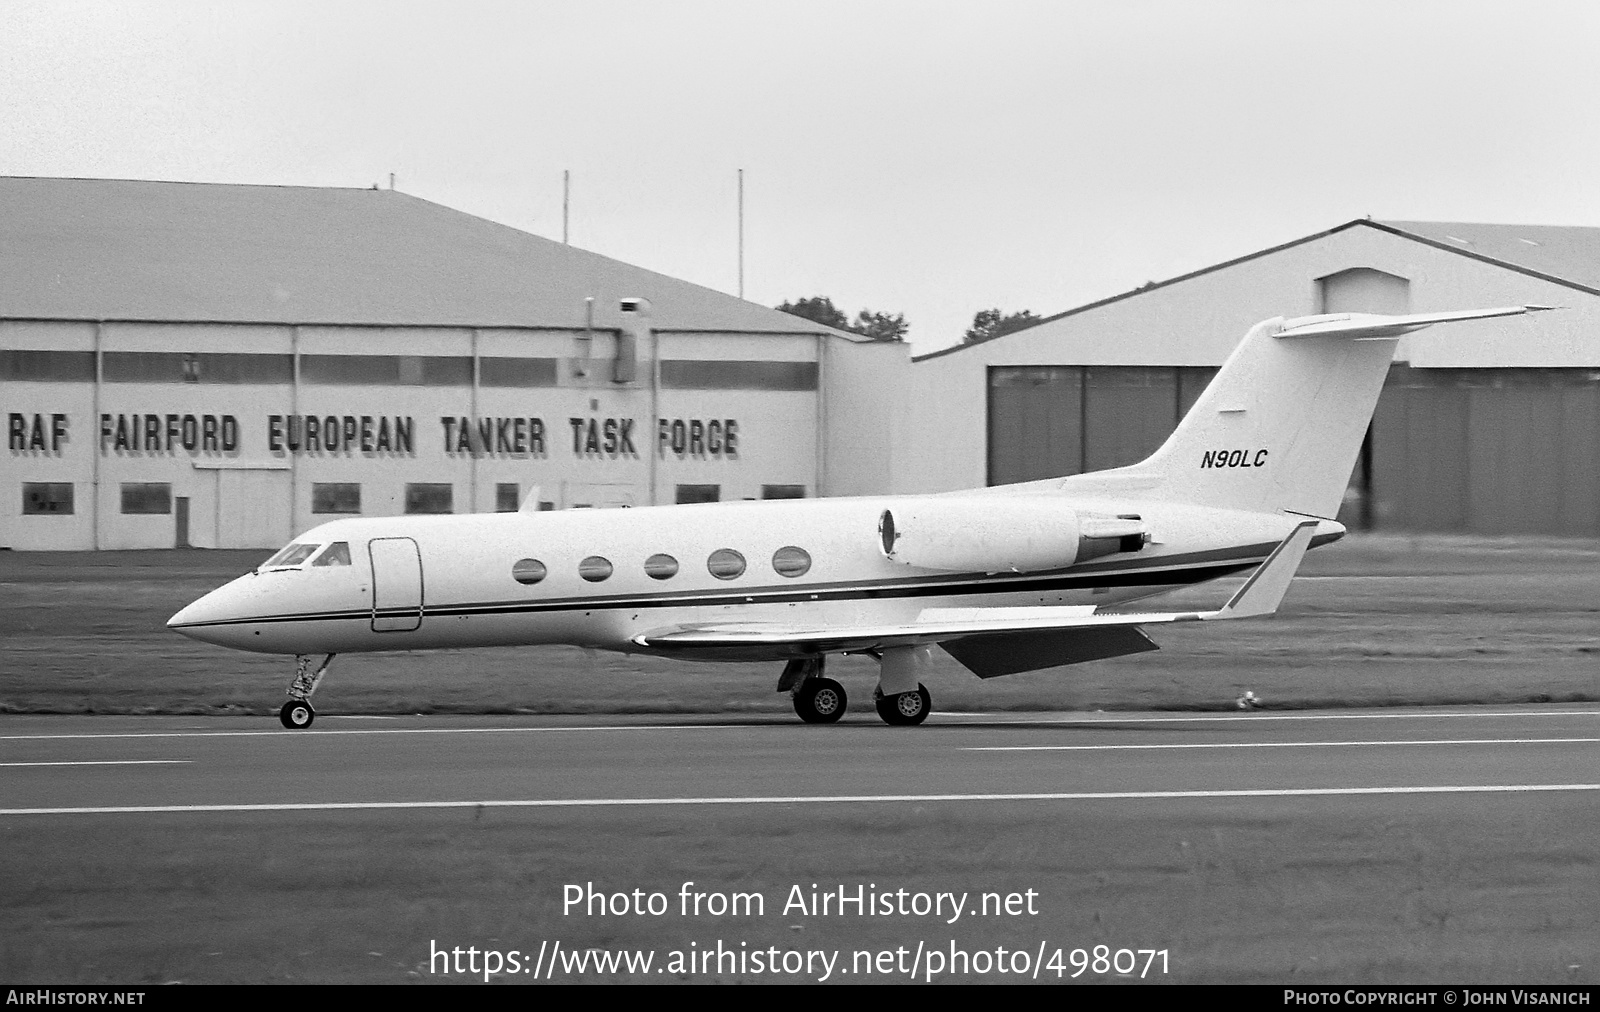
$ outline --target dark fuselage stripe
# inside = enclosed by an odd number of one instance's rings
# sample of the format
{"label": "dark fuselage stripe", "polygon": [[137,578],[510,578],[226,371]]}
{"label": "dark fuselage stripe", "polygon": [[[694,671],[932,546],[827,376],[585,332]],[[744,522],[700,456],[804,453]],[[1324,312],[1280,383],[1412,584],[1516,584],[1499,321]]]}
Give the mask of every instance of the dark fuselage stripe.
{"label": "dark fuselage stripe", "polygon": [[[1231,563],[1156,570],[1147,569],[1068,576],[1048,574],[1035,578],[984,578],[960,577],[958,582],[917,580],[807,587],[775,593],[758,589],[694,596],[696,592],[642,597],[570,598],[553,601],[501,602],[424,606],[421,610],[428,617],[473,615],[538,614],[562,612],[716,606],[734,604],[817,603],[849,600],[927,598],[989,594],[1032,593],[1103,587],[1170,586],[1193,584],[1243,571],[1257,564],[1260,558],[1235,556]],[[186,628],[346,620],[417,616],[418,607],[309,613],[186,624]]]}

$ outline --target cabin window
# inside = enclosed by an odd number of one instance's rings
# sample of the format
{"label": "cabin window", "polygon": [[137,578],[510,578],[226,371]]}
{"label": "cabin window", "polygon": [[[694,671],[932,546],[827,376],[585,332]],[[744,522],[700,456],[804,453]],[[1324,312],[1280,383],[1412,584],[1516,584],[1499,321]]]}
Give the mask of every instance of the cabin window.
{"label": "cabin window", "polygon": [[599,556],[589,556],[579,563],[579,576],[586,581],[596,583],[604,581],[612,575],[613,567],[609,560]]}
{"label": "cabin window", "polygon": [[280,568],[297,566],[304,562],[322,546],[314,543],[294,543],[286,547],[263,563],[261,568]]}
{"label": "cabin window", "polygon": [[736,578],[744,573],[746,566],[746,562],[743,556],[735,550],[725,548],[714,551],[708,559],[708,568],[711,574],[719,579],[728,580]]}
{"label": "cabin window", "polygon": [[802,576],[810,569],[812,562],[810,555],[803,549],[796,546],[787,546],[775,551],[772,562],[774,570],[781,576],[792,578]]}
{"label": "cabin window", "polygon": [[534,559],[523,559],[516,562],[513,567],[512,574],[515,581],[521,584],[528,585],[537,584],[547,576],[547,570],[543,563]]}
{"label": "cabin window", "polygon": [[647,575],[656,580],[666,580],[676,575],[679,569],[679,563],[672,555],[659,553],[651,556],[645,561],[644,567]]}
{"label": "cabin window", "polygon": [[334,542],[312,562],[313,567],[336,566],[348,566],[352,565],[348,542]]}

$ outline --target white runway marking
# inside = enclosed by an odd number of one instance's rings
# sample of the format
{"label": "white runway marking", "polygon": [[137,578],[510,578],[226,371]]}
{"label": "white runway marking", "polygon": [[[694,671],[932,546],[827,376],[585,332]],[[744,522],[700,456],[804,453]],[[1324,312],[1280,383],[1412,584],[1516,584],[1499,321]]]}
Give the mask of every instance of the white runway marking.
{"label": "white runway marking", "polygon": [[[368,728],[289,731],[276,729],[224,731],[126,732],[0,735],[0,741],[214,737],[293,737],[358,735],[605,732],[699,730],[747,730],[763,728],[801,728],[799,722],[591,725],[577,726],[449,728]],[[1004,720],[957,713],[937,715],[929,726],[963,727],[962,717],[974,717],[995,725],[1113,723],[1118,724],[1301,720],[1422,719],[1439,717],[1460,718],[1506,718],[1600,716],[1600,710],[1572,710],[1564,711],[1423,712],[1308,714],[1215,714],[1166,717],[1126,717],[1104,712],[1063,717],[1018,717]],[[844,724],[843,728],[873,726],[864,724]]]}
{"label": "white runway marking", "polygon": [[112,760],[90,761],[46,761],[24,762],[0,762],[0,767],[47,767],[72,766],[152,765],[175,764],[189,764],[193,760],[179,760],[161,759],[159,760]]}
{"label": "white runway marking", "polygon": [[1002,746],[970,746],[960,749],[966,751],[995,752],[1054,751],[1105,751],[1128,750],[1326,747],[1377,746],[1422,746],[1488,744],[1600,743],[1600,738],[1517,738],[1508,739],[1375,740],[1363,741],[1184,743],[1060,745]]}
{"label": "white runway marking", "polygon": [[154,814],[493,808],[553,808],[800,804],[842,804],[914,802],[1142,800],[1221,798],[1254,798],[1489,793],[1576,792],[1600,791],[1600,784],[1535,784],[1527,785],[1476,785],[1163,791],[885,795],[611,798],[386,802],[352,802],[32,808],[0,809],[0,816],[80,814]]}
{"label": "white runway marking", "polygon": [[[1157,717],[1118,716],[1113,712],[1100,711],[1079,716],[1020,718],[990,722],[1008,724],[1028,723],[1041,724],[1100,722],[1111,723],[1189,723],[1204,722],[1310,720],[1412,719],[1440,717],[1463,718],[1526,717],[1600,716],[1600,710],[1571,710],[1567,711],[1503,711],[1481,712],[1453,711],[1412,711],[1369,713],[1273,713],[1201,714],[1187,716]],[[958,714],[942,714],[947,718],[962,716]]]}

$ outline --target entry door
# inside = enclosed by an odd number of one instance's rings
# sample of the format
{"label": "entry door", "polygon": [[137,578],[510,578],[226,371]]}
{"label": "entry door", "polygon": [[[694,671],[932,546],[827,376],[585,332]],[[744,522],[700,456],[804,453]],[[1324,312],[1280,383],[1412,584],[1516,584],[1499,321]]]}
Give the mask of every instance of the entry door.
{"label": "entry door", "polygon": [[386,538],[369,541],[369,550],[372,568],[373,592],[372,630],[376,632],[399,631],[413,631],[420,627],[423,605],[423,581],[420,554],[415,541],[409,538]]}
{"label": "entry door", "polygon": [[175,548],[190,548],[190,497],[176,497],[176,527]]}

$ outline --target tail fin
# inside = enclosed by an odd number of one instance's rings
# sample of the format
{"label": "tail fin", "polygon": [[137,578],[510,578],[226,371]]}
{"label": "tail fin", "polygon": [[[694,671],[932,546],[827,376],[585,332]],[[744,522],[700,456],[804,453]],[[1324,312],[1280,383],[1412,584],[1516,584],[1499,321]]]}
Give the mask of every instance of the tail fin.
{"label": "tail fin", "polygon": [[1403,315],[1343,314],[1268,320],[1253,327],[1166,442],[1150,458],[1119,473],[1155,477],[1161,495],[1203,505],[1262,511],[1284,511],[1332,519],[1339,507],[1400,335],[1434,324],[1523,314],[1552,307],[1522,306],[1477,311]]}

